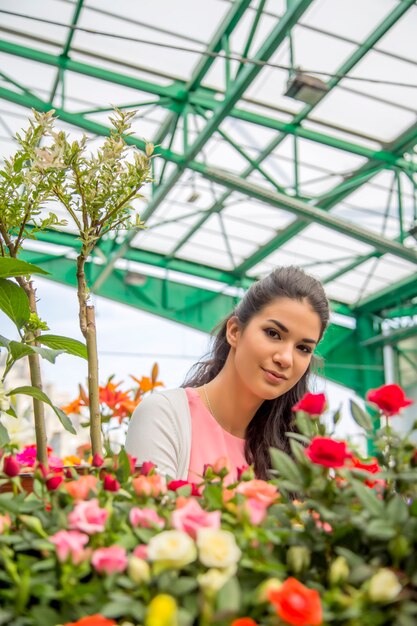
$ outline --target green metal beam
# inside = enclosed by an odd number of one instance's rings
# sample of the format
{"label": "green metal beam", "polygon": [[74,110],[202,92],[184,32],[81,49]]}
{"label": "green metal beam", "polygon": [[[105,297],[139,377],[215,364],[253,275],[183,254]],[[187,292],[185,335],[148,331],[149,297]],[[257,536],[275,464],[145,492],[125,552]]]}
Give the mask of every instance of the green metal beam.
{"label": "green metal beam", "polygon": [[370,346],[377,347],[375,346],[394,345],[399,343],[399,342],[409,338],[417,336],[417,325],[413,325],[393,330],[386,334],[379,334],[372,337],[362,342],[361,346]]}
{"label": "green metal beam", "polygon": [[370,313],[379,313],[394,306],[398,306],[399,303],[405,301],[410,298],[417,296],[417,275],[415,274],[397,282],[395,285],[387,287],[357,303],[353,309],[354,315],[361,312]]}
{"label": "green metal beam", "polygon": [[213,114],[190,148],[181,167],[177,167],[166,182],[158,189],[148,205],[143,217],[145,220],[149,218],[165,198],[180,178],[184,170],[197,155],[233,108],[236,103],[263,68],[257,62],[267,61],[279,46],[293,26],[310,5],[313,0],[295,0],[273,29],[253,59],[254,63],[248,63],[233,83],[223,102],[214,110]]}

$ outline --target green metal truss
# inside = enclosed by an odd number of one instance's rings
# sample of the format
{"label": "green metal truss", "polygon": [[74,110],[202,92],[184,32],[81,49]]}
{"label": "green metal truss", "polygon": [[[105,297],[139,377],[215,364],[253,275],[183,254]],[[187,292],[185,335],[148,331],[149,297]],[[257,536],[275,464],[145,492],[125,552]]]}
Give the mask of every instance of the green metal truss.
{"label": "green metal truss", "polygon": [[[57,68],[49,97],[42,99],[13,76],[1,71],[0,98],[23,107],[46,111],[54,108],[62,121],[97,135],[107,135],[110,130],[90,117],[93,113],[107,110],[105,106],[76,113],[67,109],[65,99],[65,76],[69,72],[127,87],[151,98],[141,106],[153,105],[165,110],[165,118],[155,134],[156,154],[165,162],[153,187],[153,193],[142,216],[145,221],[155,214],[185,172],[191,172],[222,187],[224,191],[176,244],[168,256],[131,246],[137,232],[130,232],[120,244],[108,238],[100,247],[100,254],[106,258],[105,264],[92,261],[88,264],[92,289],[95,293],[205,331],[210,330],[235,304],[237,298],[224,294],[218,287],[211,289],[188,285],[172,279],[148,276],[144,285],[136,288],[126,284],[123,263],[136,262],[166,271],[186,274],[228,286],[247,287],[255,280],[248,274],[259,262],[314,223],[372,246],[373,252],[350,260],[324,281],[332,282],[372,258],[377,259],[388,253],[417,265],[416,248],[404,245],[406,234],[402,217],[402,183],[405,177],[416,187],[417,162],[409,156],[417,142],[417,122],[390,144],[374,150],[359,142],[340,138],[340,133],[332,133],[332,126],[321,120],[322,132],[303,127],[315,107],[307,105],[289,122],[254,111],[246,105],[245,92],[287,37],[315,0],[292,0],[287,2],[287,9],[256,52],[251,52],[265,5],[265,1],[240,0],[233,3],[187,81],[174,78],[167,84],[137,78],[126,72],[114,71],[72,59],[73,37],[83,9],[83,0],[75,4],[69,31],[59,55],[0,38],[0,52]],[[360,301],[351,307],[333,302],[333,310],[350,318],[352,328],[333,323],[319,351],[325,362],[324,374],[330,379],[352,387],[359,393],[384,381],[382,346],[396,341],[395,334],[389,342],[380,330],[383,316],[395,317],[395,311],[416,310],[417,280],[413,276]],[[181,259],[181,249],[214,213],[220,218],[230,196],[236,192],[288,212],[297,218],[230,271]],[[398,199],[400,234],[396,241],[334,215],[330,210],[383,170],[391,171]],[[300,138],[366,158],[366,163],[324,195],[315,197],[301,196],[298,186],[298,142]],[[37,237],[55,246],[56,253],[48,255],[26,250],[23,258],[45,266],[53,280],[75,286],[75,269],[66,255],[67,248],[76,249],[79,244],[71,234],[51,231]],[[327,84],[330,92],[399,21],[414,4],[414,0],[401,0],[342,65]],[[254,158],[221,126],[228,118],[273,130],[277,136]],[[294,188],[289,189],[268,173],[262,164],[287,136],[292,136],[294,144]],[[246,168],[239,176],[205,162],[204,149],[213,137],[220,137],[248,163]],[[230,38],[249,9],[253,10],[250,27],[237,70],[233,73],[230,61]],[[224,55],[225,90],[204,87],[204,81],[218,54]],[[198,118],[204,123],[191,141],[190,122]],[[252,172],[260,173],[267,185],[248,181]],[[173,151],[174,140],[182,135],[183,152]],[[135,136],[129,136],[128,141],[142,149],[146,144]],[[416,331],[411,324],[407,332],[398,335],[398,342]],[[120,106],[136,107],[134,103],[116,103]],[[224,229],[225,248],[231,250]],[[167,163],[175,164],[168,175]],[[60,104],[56,103],[60,86]]]}

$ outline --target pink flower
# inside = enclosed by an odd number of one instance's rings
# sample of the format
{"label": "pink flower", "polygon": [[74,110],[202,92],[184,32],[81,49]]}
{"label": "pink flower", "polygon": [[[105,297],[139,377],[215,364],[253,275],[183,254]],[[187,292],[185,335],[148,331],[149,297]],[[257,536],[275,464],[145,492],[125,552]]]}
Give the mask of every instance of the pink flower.
{"label": "pink flower", "polygon": [[[33,467],[36,463],[36,456],[37,452],[36,445],[29,445],[25,446],[24,450],[16,455],[17,461],[22,465],[26,467]],[[64,466],[62,460],[57,457],[52,456],[52,448],[48,446],[47,450],[48,456],[48,467],[52,470],[60,469]]]}
{"label": "pink flower", "polygon": [[84,546],[88,543],[89,539],[87,535],[76,530],[62,530],[49,537],[49,541],[55,545],[58,559],[60,562],[64,562],[70,557],[71,562],[76,565],[85,560],[89,555],[89,551],[85,550]]}
{"label": "pink flower", "polygon": [[164,528],[165,524],[165,520],[158,515],[154,509],[146,508],[141,509],[137,507],[133,507],[130,511],[129,516],[129,520],[133,527],[140,526],[146,528],[152,528],[156,527],[160,529]]}
{"label": "pink flower", "polygon": [[177,530],[183,531],[196,540],[197,533],[200,528],[206,528],[219,529],[221,521],[221,512],[219,511],[207,512],[203,510],[198,502],[194,499],[190,499],[185,505],[173,512],[171,518],[173,527]]}
{"label": "pink flower", "polygon": [[123,572],[127,568],[128,561],[125,548],[115,545],[110,547],[105,547],[95,550],[92,557],[91,562],[96,571],[100,573],[110,574]]}
{"label": "pink flower", "polygon": [[92,500],[78,502],[72,511],[68,514],[69,527],[86,533],[90,535],[104,530],[106,521],[109,515],[109,511],[99,507],[97,499],[90,499]]}
{"label": "pink flower", "polygon": [[147,496],[156,497],[165,493],[166,493],[166,485],[164,479],[158,474],[155,474],[147,476],[141,475],[137,477],[132,479],[132,484],[135,491],[138,496]]}
{"label": "pink flower", "polygon": [[244,495],[248,498],[254,499],[268,507],[274,502],[276,501],[278,494],[277,488],[263,480],[259,479],[253,479],[239,484],[236,489],[236,492]]}
{"label": "pink flower", "polygon": [[212,466],[213,470],[216,474],[220,474],[229,473],[231,469],[231,464],[229,459],[227,456],[223,456],[218,458]]}
{"label": "pink flower", "polygon": [[146,544],[140,544],[133,550],[132,555],[141,559],[146,560],[148,559],[148,545]]}
{"label": "pink flower", "polygon": [[6,515],[0,515],[0,534],[3,534],[11,525],[11,519],[8,513],[4,514]]}
{"label": "pink flower", "polygon": [[266,516],[268,506],[258,500],[254,498],[248,498],[245,504],[245,508],[249,516],[250,523],[253,525],[258,525],[262,523]]}

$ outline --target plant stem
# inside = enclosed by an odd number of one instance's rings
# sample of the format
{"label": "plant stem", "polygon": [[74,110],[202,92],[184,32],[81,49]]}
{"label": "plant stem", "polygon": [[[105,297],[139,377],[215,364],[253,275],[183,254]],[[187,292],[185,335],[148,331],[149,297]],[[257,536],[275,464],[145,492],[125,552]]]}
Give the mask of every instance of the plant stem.
{"label": "plant stem", "polygon": [[97,340],[95,318],[95,307],[91,305],[86,307],[87,333],[86,337],[88,358],[88,379],[89,397],[90,419],[90,435],[92,447],[92,454],[102,454],[101,427],[101,423],[99,401],[99,386],[98,365]]}

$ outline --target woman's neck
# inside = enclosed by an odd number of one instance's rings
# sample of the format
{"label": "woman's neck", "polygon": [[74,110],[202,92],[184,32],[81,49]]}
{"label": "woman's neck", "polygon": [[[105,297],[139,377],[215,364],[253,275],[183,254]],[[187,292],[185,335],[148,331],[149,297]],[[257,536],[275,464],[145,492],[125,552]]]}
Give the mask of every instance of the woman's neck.
{"label": "woman's neck", "polygon": [[200,396],[213,416],[223,429],[233,435],[241,438],[245,438],[246,429],[262,402],[262,400],[256,397],[245,388],[242,389],[241,383],[234,372],[229,369],[226,362],[225,366],[213,380],[206,384],[204,388],[199,389]]}

